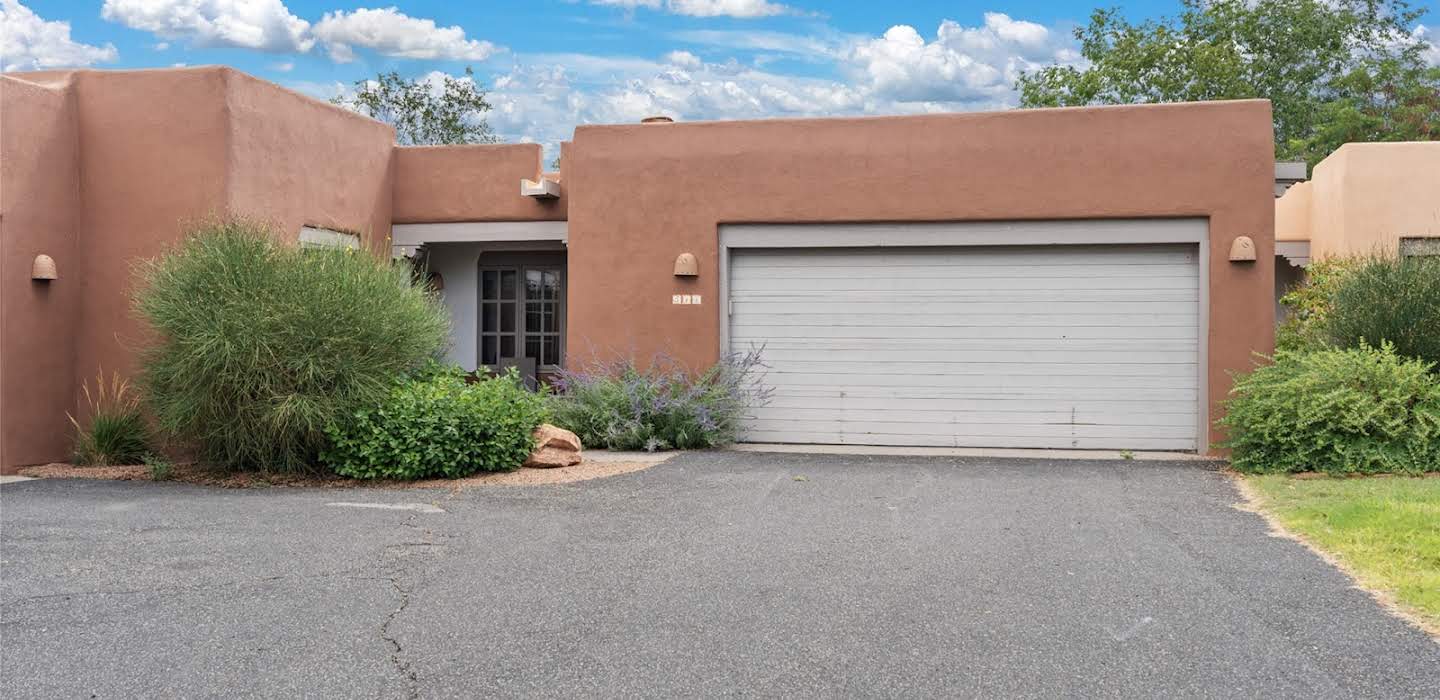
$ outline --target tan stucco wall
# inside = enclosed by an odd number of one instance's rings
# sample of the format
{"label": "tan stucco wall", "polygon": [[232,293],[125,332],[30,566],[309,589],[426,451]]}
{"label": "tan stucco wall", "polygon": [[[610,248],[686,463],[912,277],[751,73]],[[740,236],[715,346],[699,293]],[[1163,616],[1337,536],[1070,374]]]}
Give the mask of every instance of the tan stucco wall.
{"label": "tan stucco wall", "polygon": [[1309,240],[1311,258],[1376,252],[1395,254],[1401,237],[1440,237],[1440,142],[1347,143],[1316,166],[1307,187],[1295,186],[1275,203],[1277,237],[1284,231],[1285,240]]}
{"label": "tan stucco wall", "polygon": [[[134,353],[145,341],[145,330],[129,309],[135,260],[155,255],[180,237],[186,224],[212,214],[232,212],[270,220],[292,237],[303,223],[373,234],[376,250],[388,250],[393,134],[387,126],[225,68],[23,74],[5,79],[4,125],[5,205],[0,214],[7,246],[3,306],[6,319],[3,406],[27,405],[23,420],[5,409],[3,468],[67,458],[69,437],[65,411],[77,412],[76,390],[100,368],[130,376],[134,369]],[[32,239],[58,245],[68,217],[72,217],[72,249],[55,248],[62,279],[52,284],[50,304],[29,283],[27,255],[10,256],[8,246]],[[68,135],[51,115],[54,96],[35,97],[26,80],[69,86],[76,133]],[[66,185],[49,161],[77,158],[76,186]],[[61,299],[73,299],[74,309],[50,316],[65,323],[39,320]],[[78,200],[64,203],[60,193],[78,190]],[[47,167],[24,167],[43,153]],[[44,185],[46,194],[28,195],[24,188]],[[38,340],[10,342],[10,338],[35,333]],[[25,279],[11,278],[24,258]],[[12,189],[11,178],[25,183]]]}
{"label": "tan stucco wall", "polygon": [[1291,185],[1281,197],[1276,200],[1275,235],[1277,241],[1308,241],[1310,237],[1310,218],[1312,202],[1311,195],[1312,183],[1307,181]]}
{"label": "tan stucco wall", "polygon": [[360,233],[377,249],[387,253],[392,213],[394,132],[391,127],[348,110],[289,91],[240,72],[226,71],[229,123],[227,208],[234,213],[268,220],[293,238],[306,225]]}
{"label": "tan stucco wall", "polygon": [[395,149],[396,176],[394,194],[394,223],[413,223],[482,221],[566,220],[568,195],[552,200],[539,200],[520,194],[520,179],[537,179],[544,169],[541,147],[537,144],[399,147]]}
{"label": "tan stucco wall", "polygon": [[[1020,111],[893,118],[764,121],[579,127],[565,158],[565,181],[569,191],[569,363],[584,362],[587,347],[602,353],[635,352],[641,359],[664,351],[697,368],[718,358],[721,314],[717,268],[718,226],[723,223],[1000,220],[1204,216],[1210,220],[1210,312],[1208,386],[1213,420],[1230,386],[1229,371],[1249,369],[1255,351],[1269,351],[1273,344],[1273,265],[1228,263],[1228,249],[1236,235],[1253,237],[1261,261],[1273,256],[1274,219],[1272,126],[1269,104],[1261,100],[1220,103]],[[673,277],[673,259],[682,251],[697,254],[702,268],[698,279]],[[697,306],[672,306],[671,295],[694,292],[716,302]]]}
{"label": "tan stucco wall", "polygon": [[[75,376],[75,327],[79,309],[81,269],[76,251],[79,226],[79,160],[75,101],[63,78],[47,87],[0,75],[0,466],[48,461],[68,447],[65,412],[71,410],[75,398],[71,379]],[[31,261],[41,253],[56,259],[60,281],[41,283],[31,281]],[[52,383],[35,383],[35,376],[49,379]]]}

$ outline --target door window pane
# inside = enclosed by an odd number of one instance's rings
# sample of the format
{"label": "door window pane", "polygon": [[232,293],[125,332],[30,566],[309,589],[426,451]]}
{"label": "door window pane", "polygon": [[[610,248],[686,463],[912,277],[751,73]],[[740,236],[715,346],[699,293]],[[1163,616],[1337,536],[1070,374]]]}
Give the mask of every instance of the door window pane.
{"label": "door window pane", "polygon": [[500,358],[516,358],[515,347],[515,335],[504,335],[500,337]]}
{"label": "door window pane", "polygon": [[482,299],[494,299],[498,298],[498,271],[490,270],[482,272]]}
{"label": "door window pane", "polygon": [[486,303],[482,305],[482,311],[481,328],[482,332],[495,332],[497,329],[497,307],[495,303]]}
{"label": "door window pane", "polygon": [[516,304],[512,302],[500,303],[500,315],[499,324],[501,333],[511,333],[515,332],[515,312]]}
{"label": "door window pane", "polygon": [[505,270],[500,272],[500,298],[507,300],[515,299],[516,295],[516,291],[515,287],[517,274],[512,270]]}
{"label": "door window pane", "polygon": [[492,335],[482,336],[481,364],[494,365],[498,362],[496,354],[497,346],[497,337]]}

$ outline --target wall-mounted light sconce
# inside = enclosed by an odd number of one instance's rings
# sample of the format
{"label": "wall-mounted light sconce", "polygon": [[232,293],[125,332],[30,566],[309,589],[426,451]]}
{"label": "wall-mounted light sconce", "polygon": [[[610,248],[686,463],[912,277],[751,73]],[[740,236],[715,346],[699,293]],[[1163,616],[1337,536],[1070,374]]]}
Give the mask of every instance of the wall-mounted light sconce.
{"label": "wall-mounted light sconce", "polygon": [[444,279],[441,273],[437,272],[430,272],[427,278],[427,282],[431,289],[437,292],[444,290]]}
{"label": "wall-mounted light sconce", "polygon": [[1233,240],[1229,255],[1230,262],[1253,262],[1257,260],[1255,246],[1253,240],[1247,236],[1239,236]]}
{"label": "wall-mounted light sconce", "polygon": [[42,254],[35,256],[32,266],[32,279],[39,281],[49,281],[58,279],[58,274],[56,265],[53,259],[47,255]]}
{"label": "wall-mounted light sconce", "polygon": [[693,277],[698,276],[698,262],[695,256],[690,253],[683,253],[676,257],[674,268],[674,275],[678,277]]}

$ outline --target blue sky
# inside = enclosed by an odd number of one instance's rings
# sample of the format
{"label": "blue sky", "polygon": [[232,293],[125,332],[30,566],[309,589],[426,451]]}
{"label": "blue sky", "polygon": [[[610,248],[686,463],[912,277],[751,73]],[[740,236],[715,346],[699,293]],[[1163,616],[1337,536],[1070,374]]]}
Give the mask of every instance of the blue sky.
{"label": "blue sky", "polygon": [[[1139,0],[941,2],[933,0],[822,2],[811,0],[528,0],[524,2],[352,2],[337,0],[0,0],[0,64],[7,70],[66,67],[127,68],[225,64],[318,97],[330,97],[358,80],[392,69],[412,78],[458,73],[472,65],[496,107],[488,119],[505,141],[539,141],[551,148],[579,123],[625,122],[661,112],[685,120],[998,109],[1013,105],[1016,73],[1051,63],[1079,60],[1070,31],[1098,5],[1117,5],[1134,19],[1174,13],[1177,1]],[[1440,23],[1440,10],[1432,7],[1416,29],[1434,42]]]}

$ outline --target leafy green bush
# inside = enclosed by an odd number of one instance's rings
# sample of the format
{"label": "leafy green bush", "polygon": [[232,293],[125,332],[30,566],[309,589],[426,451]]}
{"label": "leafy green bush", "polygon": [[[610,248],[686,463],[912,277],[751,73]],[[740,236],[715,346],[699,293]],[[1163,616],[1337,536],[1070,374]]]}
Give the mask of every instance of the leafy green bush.
{"label": "leafy green bush", "polygon": [[763,367],[758,350],[726,358],[698,376],[663,358],[655,360],[644,370],[631,358],[593,366],[583,371],[562,371],[556,385],[558,392],[550,399],[556,425],[576,433],[584,445],[624,450],[692,449],[718,446],[734,442],[745,411],[768,401],[769,393],[760,383],[759,372]]}
{"label": "leafy green bush", "polygon": [[1229,432],[1232,466],[1248,473],[1319,471],[1334,474],[1369,473],[1417,473],[1440,470],[1440,381],[1425,362],[1399,356],[1392,344],[1386,343],[1379,349],[1368,347],[1301,352],[1279,351],[1272,362],[1236,379],[1222,424]]}
{"label": "leafy green bush", "polygon": [[458,372],[430,372],[428,378],[406,379],[396,384],[386,401],[359,410],[329,427],[331,446],[324,451],[322,459],[341,475],[365,479],[459,478],[481,471],[508,471],[519,467],[534,449],[533,430],[547,418],[543,396],[527,390],[513,369],[509,375],[468,384]]}
{"label": "leafy green bush", "polygon": [[234,469],[312,470],[326,441],[325,428],[360,407],[380,404],[390,392],[395,377],[440,353],[448,339],[448,313],[432,294],[411,284],[408,270],[360,250],[308,248],[282,243],[264,224],[238,220],[206,223],[161,258],[142,264],[135,304],[139,315],[157,331],[158,340],[142,354],[144,393],[162,429],[194,444],[208,462]]}
{"label": "leafy green bush", "polygon": [[156,481],[166,481],[174,478],[174,464],[167,458],[161,455],[154,454],[146,455],[145,464],[148,468],[151,480]]}
{"label": "leafy green bush", "polygon": [[1362,260],[1340,279],[1331,292],[1330,307],[1322,322],[1329,339],[1340,347],[1357,347],[1366,342],[1373,344],[1390,341],[1401,356],[1419,358],[1431,363],[1440,363],[1440,258],[1419,256],[1414,257],[1374,256]]}
{"label": "leafy green bush", "polygon": [[114,373],[107,383],[102,370],[95,379],[96,391],[92,393],[88,382],[81,386],[88,409],[88,417],[84,425],[72,415],[68,417],[76,432],[73,449],[73,459],[79,465],[127,465],[140,463],[149,452],[150,432],[141,410],[138,398],[130,389],[129,382]]}
{"label": "leafy green bush", "polygon": [[1276,337],[1276,345],[1278,350],[1319,350],[1330,346],[1332,342],[1324,325],[1332,305],[1335,291],[1359,263],[1357,258],[1327,258],[1313,261],[1305,271],[1305,280],[1283,296],[1279,302],[1289,310],[1288,317],[1278,326]]}

